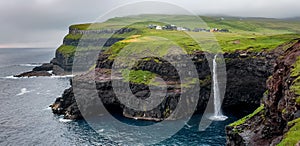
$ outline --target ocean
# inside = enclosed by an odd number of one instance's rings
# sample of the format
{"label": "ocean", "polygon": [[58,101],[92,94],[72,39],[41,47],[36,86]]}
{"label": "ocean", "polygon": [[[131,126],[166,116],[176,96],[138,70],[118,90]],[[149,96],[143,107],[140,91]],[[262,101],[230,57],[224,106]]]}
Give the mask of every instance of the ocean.
{"label": "ocean", "polygon": [[[54,115],[49,107],[63,92],[66,88],[70,87],[69,81],[69,77],[60,76],[54,77],[13,78],[13,75],[32,70],[32,68],[41,64],[49,62],[54,57],[55,49],[20,48],[12,49],[6,49],[2,48],[0,52],[0,105],[1,109],[0,114],[0,145],[63,145],[67,146],[76,145],[125,145],[121,142],[112,141],[109,135],[118,135],[118,131],[108,131],[104,130],[95,132],[88,123],[83,120],[72,121],[63,119],[61,116]],[[226,141],[225,134],[225,126],[238,118],[226,115],[229,117],[226,121],[212,123],[209,128],[202,132],[198,131],[198,126],[201,115],[195,115],[181,130],[171,137],[155,145],[160,146],[174,146],[178,145],[199,146],[220,146],[225,145]],[[133,122],[143,124],[151,123],[152,122],[139,121],[122,118],[117,118],[128,123]],[[111,122],[103,116],[102,123],[105,128],[105,122]],[[155,138],[155,136],[150,135],[150,138]]]}

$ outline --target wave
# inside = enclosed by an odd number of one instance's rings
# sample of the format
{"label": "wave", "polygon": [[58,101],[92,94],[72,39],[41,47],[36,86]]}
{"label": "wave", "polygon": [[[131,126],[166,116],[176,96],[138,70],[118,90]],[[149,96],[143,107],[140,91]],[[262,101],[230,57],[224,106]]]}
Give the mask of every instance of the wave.
{"label": "wave", "polygon": [[187,128],[191,128],[192,126],[187,123],[185,123],[185,125]]}
{"label": "wave", "polygon": [[49,77],[52,78],[71,78],[75,76],[76,75],[67,75],[61,76],[53,75]]}
{"label": "wave", "polygon": [[0,78],[5,79],[19,79],[19,78],[12,76],[7,76],[5,77],[0,77]]}
{"label": "wave", "polygon": [[13,76],[0,77],[0,78],[5,79],[16,79],[14,80],[19,79],[28,79],[37,78],[37,76],[27,77],[15,77],[12,75]]}
{"label": "wave", "polygon": [[15,96],[20,96],[30,92],[30,91],[27,90],[27,88],[22,88],[20,93],[19,93]]}
{"label": "wave", "polygon": [[40,63],[29,63],[27,64],[19,64],[19,66],[31,67],[35,67],[43,65]]}
{"label": "wave", "polygon": [[0,65],[0,68],[15,67],[37,67],[42,65],[42,63],[27,63],[25,64],[12,64],[4,65]]}
{"label": "wave", "polygon": [[[2,79],[27,79],[38,78],[38,76],[26,77],[17,77],[11,76],[7,76],[5,77],[0,77]],[[46,76],[40,77],[43,78],[71,78],[75,76],[76,75],[67,75],[61,76],[53,75],[48,77]]]}

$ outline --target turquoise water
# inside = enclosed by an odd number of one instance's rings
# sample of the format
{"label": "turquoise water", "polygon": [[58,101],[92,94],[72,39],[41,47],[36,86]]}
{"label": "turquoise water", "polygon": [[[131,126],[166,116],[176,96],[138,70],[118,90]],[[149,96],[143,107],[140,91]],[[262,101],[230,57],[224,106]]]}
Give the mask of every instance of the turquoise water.
{"label": "turquoise water", "polygon": [[[55,98],[60,96],[65,89],[69,87],[69,78],[65,77],[59,77],[53,78],[49,77],[27,78],[16,79],[11,77],[12,75],[31,70],[35,66],[42,63],[49,62],[54,54],[55,49],[0,49],[0,105],[1,109],[0,114],[0,145],[87,145],[123,145],[122,142],[118,143],[109,139],[109,134],[118,134],[117,131],[94,131],[84,120],[74,121],[63,120],[60,116],[53,115],[48,106],[55,101]],[[225,145],[225,133],[224,129],[226,125],[237,118],[231,116],[225,121],[212,123],[209,128],[202,132],[197,131],[201,116],[196,115],[177,133],[171,137],[155,145],[187,145],[191,146],[196,145],[210,145],[214,146]],[[124,118],[120,118],[122,122],[137,125],[142,125],[153,124],[150,122],[138,121]],[[111,122],[105,117],[101,118],[104,127],[106,122]]]}

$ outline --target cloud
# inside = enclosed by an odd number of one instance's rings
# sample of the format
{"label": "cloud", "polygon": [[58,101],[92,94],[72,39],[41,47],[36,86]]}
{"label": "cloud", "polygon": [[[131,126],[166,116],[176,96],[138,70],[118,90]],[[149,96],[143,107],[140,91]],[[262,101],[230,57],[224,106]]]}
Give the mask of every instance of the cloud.
{"label": "cloud", "polygon": [[[31,44],[36,47],[57,47],[61,42],[63,37],[67,32],[68,26],[75,23],[93,22],[101,15],[110,10],[120,5],[124,5],[128,3],[136,2],[140,2],[140,0],[116,0],[112,1],[106,0],[25,0],[12,0],[8,1],[0,1],[0,21],[1,25],[0,30],[0,46],[6,45],[19,47],[26,44]],[[300,12],[296,7],[300,5],[300,1],[296,0],[234,0],[184,0],[154,0],[156,1],[167,2],[178,5],[202,15],[225,15],[251,17],[272,17],[279,18],[300,16]],[[153,8],[157,10],[160,6]],[[138,8],[142,11],[143,11],[143,8]]]}

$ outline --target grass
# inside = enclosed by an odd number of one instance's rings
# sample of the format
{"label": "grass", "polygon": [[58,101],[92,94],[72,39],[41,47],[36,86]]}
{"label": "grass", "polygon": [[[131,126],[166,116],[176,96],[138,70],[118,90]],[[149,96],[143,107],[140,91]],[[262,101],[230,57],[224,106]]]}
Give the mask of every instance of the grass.
{"label": "grass", "polygon": [[234,127],[238,126],[244,123],[246,123],[244,122],[250,119],[259,113],[263,112],[264,110],[264,105],[261,105],[261,106],[257,108],[254,112],[250,114],[235,122],[230,124],[229,126]]}
{"label": "grass", "polygon": [[63,57],[67,57],[74,56],[74,54],[76,50],[76,46],[62,45],[56,50],[59,52],[65,56]]}
{"label": "grass", "polygon": [[59,52],[65,57],[72,57],[74,56],[76,52],[87,51],[100,51],[106,48],[102,47],[92,46],[84,47],[80,47],[69,45],[62,45],[56,50]]}
{"label": "grass", "polygon": [[81,34],[70,34],[66,35],[64,39],[73,40],[77,40],[81,39],[83,35]]}
{"label": "grass", "polygon": [[135,83],[148,85],[155,76],[156,75],[148,71],[138,70],[132,70],[124,69],[126,70],[122,70],[122,75],[124,79],[124,81],[129,82]]}
{"label": "grass", "polygon": [[291,75],[289,76],[297,78],[293,81],[291,88],[290,86],[290,89],[295,93],[296,97],[296,102],[299,106],[300,104],[300,57],[298,57],[296,62],[294,63],[293,68],[291,72]]}
{"label": "grass", "polygon": [[[300,141],[300,118],[298,118],[288,123],[288,125],[290,128],[286,134],[285,135],[283,139],[278,145],[278,146],[295,145]],[[291,87],[289,88],[295,93],[296,97],[296,104],[300,105],[300,57],[298,57],[297,60],[292,67],[293,67],[292,71],[290,76],[296,78],[293,82]]]}
{"label": "grass", "polygon": [[[125,27],[136,29],[129,33],[117,34],[113,35],[114,38],[123,38],[128,39],[123,43],[133,43],[134,39],[129,38],[136,35],[141,35],[140,37],[147,38],[145,37],[153,36],[165,38],[183,48],[186,52],[190,54],[196,51],[208,51],[212,52],[215,50],[211,50],[212,40],[219,43],[220,47],[223,52],[233,52],[237,50],[248,50],[257,52],[263,50],[270,50],[281,44],[289,41],[300,36],[299,34],[300,30],[300,22],[296,21],[286,21],[277,19],[257,18],[245,18],[241,19],[239,18],[227,17],[223,20],[218,17],[201,17],[182,15],[138,15],[140,16],[120,17],[112,18],[102,23],[84,24],[78,24],[70,26],[70,29],[89,30],[98,30],[111,29],[116,30]],[[184,26],[192,29],[195,28],[203,28],[207,29],[214,28],[220,28],[229,29],[231,33],[214,33],[200,32],[196,33],[192,32],[184,33],[186,32],[172,31],[151,30],[146,27],[150,24],[164,25],[168,23],[180,26]],[[79,41],[79,39],[88,40],[96,40],[100,38],[107,38],[111,37],[110,34],[100,34],[102,35],[92,34],[85,35],[77,34],[68,34],[65,39],[73,41]],[[121,49],[119,44],[109,49],[113,56]],[[65,47],[58,49],[64,53],[70,53],[70,47]],[[147,43],[153,43],[150,39]],[[68,49],[66,51],[62,50],[64,48]],[[190,37],[194,37],[196,41]],[[205,48],[209,46],[209,49]]]}
{"label": "grass", "polygon": [[[141,28],[146,28],[150,24],[164,25],[164,21],[179,26],[183,26],[188,27],[192,29],[202,27],[207,29],[214,28],[222,28],[229,29],[231,33],[216,33],[214,34],[225,52],[235,48],[239,49],[257,48],[267,48],[271,49],[275,46],[279,44],[288,40],[283,34],[298,34],[299,38],[300,26],[300,22],[295,21],[291,22],[282,20],[274,19],[253,19],[245,19],[241,20],[238,18],[231,18],[229,17],[224,20],[220,20],[220,17],[200,17],[203,19],[194,16],[166,15],[141,15],[137,16],[133,16],[124,18],[120,17],[110,19],[105,22],[101,23],[89,24],[83,24],[73,25],[69,28],[75,28],[85,30],[100,30],[105,28],[108,29],[118,29],[122,27],[122,25],[128,24],[132,25],[137,26],[136,24],[140,24]],[[166,33],[166,31],[160,32],[162,31],[152,31],[154,35],[162,36],[169,35],[174,35],[171,37],[176,37],[181,35],[179,33],[175,35],[171,33]],[[241,44],[237,45],[232,45],[231,41],[238,40],[236,39],[241,39]],[[256,41],[255,41],[251,38],[256,38]],[[289,36],[294,38],[296,36]],[[276,36],[273,39],[272,36]],[[156,20],[157,22],[152,21]]]}
{"label": "grass", "polygon": [[283,139],[278,145],[279,146],[295,146],[300,140],[300,118],[299,118],[297,119],[296,119],[288,123],[289,127],[291,127],[287,133],[285,135]]}
{"label": "grass", "polygon": [[221,47],[224,52],[233,52],[237,50],[247,50],[253,52],[258,52],[262,50],[271,50],[282,44],[290,41],[295,38],[299,37],[299,35],[295,34],[288,34],[268,35],[253,35],[251,34],[240,36],[238,34],[234,34],[230,33],[232,34],[216,34],[216,37]]}
{"label": "grass", "polygon": [[123,25],[137,23],[135,22],[157,21],[155,24],[161,25],[161,23],[169,23],[174,24],[178,26],[182,26],[187,27],[192,29],[197,28],[203,28],[207,29],[214,28],[221,28],[228,29],[232,32],[237,33],[235,32],[242,33],[257,33],[266,34],[275,33],[279,34],[288,33],[300,33],[299,21],[287,21],[278,19],[260,18],[246,18],[222,17],[225,19],[221,21],[220,17],[195,16],[181,15],[139,15],[137,16],[132,16],[124,18],[125,17],[120,17],[112,18],[108,20],[104,23],[96,23],[92,25],[88,24],[83,24],[73,25],[69,28],[84,30],[96,30],[107,27],[108,28],[117,28]]}
{"label": "grass", "polygon": [[297,97],[296,100],[297,105],[300,105],[300,97]]}
{"label": "grass", "polygon": [[299,56],[293,66],[293,68],[291,72],[291,77],[296,77],[300,75],[300,58]]}
{"label": "grass", "polygon": [[[191,54],[197,51],[218,52],[233,52],[239,50],[246,50],[255,52],[259,52],[263,50],[271,50],[282,44],[299,37],[300,27],[300,22],[296,21],[291,22],[277,19],[253,18],[239,19],[241,18],[225,17],[224,21],[217,17],[200,17],[203,19],[194,16],[180,15],[138,15],[140,16],[120,17],[113,18],[101,23],[87,24],[78,24],[70,26],[70,29],[89,30],[102,30],[106,29],[111,30],[117,30],[124,27],[133,29],[133,31],[125,33],[112,35],[110,34],[90,34],[86,35],[76,34],[68,34],[64,39],[71,41],[87,41],[96,40],[102,38],[124,38],[124,40],[118,42],[107,48],[100,48],[96,46],[79,47],[62,45],[57,50],[67,57],[72,57],[76,51],[96,50],[105,49],[104,53],[109,55],[109,59],[112,60],[117,57],[123,59],[123,64],[125,65],[134,62],[134,56],[144,55],[149,56],[154,55],[157,57],[162,57],[170,53],[170,48],[174,48],[176,46],[182,48],[182,51],[188,54]],[[212,28],[229,29],[229,33],[190,32],[160,30],[148,29],[147,26],[151,24],[161,25],[170,24],[174,24],[178,26],[184,26],[192,29],[197,28],[203,28],[208,29]],[[147,76],[147,72],[132,72],[134,73],[143,74]],[[299,91],[298,84],[295,89],[295,90]],[[137,81],[142,81],[139,78]]]}
{"label": "grass", "polygon": [[[160,86],[165,85],[160,82],[161,81],[156,81],[155,78],[156,74],[153,73],[148,71],[140,70],[133,70],[125,69],[121,71],[122,73],[123,80],[126,82],[129,82],[138,84],[151,85],[156,86]],[[188,78],[181,82],[180,86],[184,88],[189,88],[196,84],[198,81],[199,83],[199,79],[195,78]]]}

